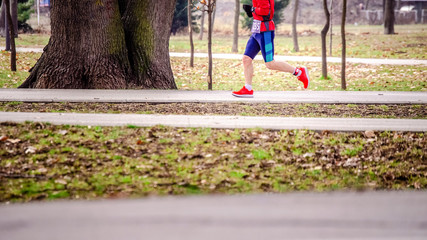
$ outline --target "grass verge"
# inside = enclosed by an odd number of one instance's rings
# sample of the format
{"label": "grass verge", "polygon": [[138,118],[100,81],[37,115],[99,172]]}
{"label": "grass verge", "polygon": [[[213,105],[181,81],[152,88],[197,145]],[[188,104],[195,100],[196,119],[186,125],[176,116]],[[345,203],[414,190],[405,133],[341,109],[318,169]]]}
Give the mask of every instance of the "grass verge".
{"label": "grass verge", "polygon": [[168,103],[164,104],[138,103],[34,103],[12,102],[0,102],[0,111],[9,112],[66,112],[89,113],[116,113],[125,114],[129,113],[146,114],[168,114],[191,115],[229,115],[252,116],[270,116],[293,117],[323,117],[354,118],[392,118],[423,119],[427,119],[427,105],[375,105],[353,104],[261,104],[239,103]]}
{"label": "grass verge", "polygon": [[426,163],[427,139],[425,133],[376,132],[364,133],[317,132],[297,130],[293,131],[266,131],[258,129],[238,130],[188,129],[163,127],[139,128],[133,126],[123,127],[102,127],[56,126],[39,123],[15,124],[2,122],[0,144],[0,202],[21,202],[51,199],[82,199],[132,197],[155,195],[208,194],[217,193],[244,193],[306,191],[423,189],[427,188],[427,167]]}

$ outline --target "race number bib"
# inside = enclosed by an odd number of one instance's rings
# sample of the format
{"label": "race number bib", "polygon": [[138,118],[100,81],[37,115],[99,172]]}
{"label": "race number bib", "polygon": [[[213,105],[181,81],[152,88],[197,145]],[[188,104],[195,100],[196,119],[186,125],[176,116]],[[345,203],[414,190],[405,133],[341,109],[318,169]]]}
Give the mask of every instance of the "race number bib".
{"label": "race number bib", "polygon": [[262,22],[258,20],[255,20],[254,18],[253,23],[251,31],[253,33],[260,33],[261,25]]}

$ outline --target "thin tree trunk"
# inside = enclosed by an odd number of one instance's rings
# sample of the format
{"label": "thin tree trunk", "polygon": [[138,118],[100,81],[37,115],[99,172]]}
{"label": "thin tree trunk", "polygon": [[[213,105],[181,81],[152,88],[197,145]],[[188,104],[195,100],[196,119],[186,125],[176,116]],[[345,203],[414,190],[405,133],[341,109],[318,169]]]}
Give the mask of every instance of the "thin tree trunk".
{"label": "thin tree trunk", "polygon": [[385,0],[384,5],[384,34],[395,34],[394,27],[395,16],[394,15],[394,8],[395,0]]}
{"label": "thin tree trunk", "polygon": [[208,89],[211,90],[212,90],[213,86],[212,81],[213,69],[212,50],[212,42],[213,22],[213,16],[216,0],[209,0],[208,3],[208,50],[209,63],[208,70]]}
{"label": "thin tree trunk", "polygon": [[328,9],[327,0],[323,0],[323,5],[326,21],[326,22],[321,32],[322,52],[322,76],[325,80],[326,79],[328,78],[327,63],[327,55],[326,40],[327,34],[329,30],[330,22],[330,14]]}
{"label": "thin tree trunk", "polygon": [[199,37],[199,40],[203,40],[204,28],[205,15],[205,11],[202,11],[201,21],[201,25]]}
{"label": "thin tree trunk", "polygon": [[365,0],[365,10],[368,10],[369,6],[370,0]]}
{"label": "thin tree trunk", "polygon": [[11,60],[10,58],[11,66],[11,71],[15,71],[17,70],[16,63],[16,54],[15,37],[15,30],[13,24],[12,16],[11,13],[10,0],[3,0],[5,1],[6,13],[9,30],[9,36],[11,44]]}
{"label": "thin tree trunk", "polygon": [[1,37],[5,37],[6,35],[6,14],[5,9],[6,11],[5,5],[5,1],[2,1],[1,7],[0,20],[0,35]]}
{"label": "thin tree trunk", "polygon": [[188,12],[188,27],[190,42],[191,53],[190,60],[190,67],[194,67],[194,48],[193,37],[192,20],[192,0],[188,0],[188,8],[187,6]]}
{"label": "thin tree trunk", "polygon": [[343,4],[342,19],[341,27],[342,47],[342,59],[341,78],[341,86],[342,90],[346,90],[346,35],[345,28],[346,20],[347,4],[347,0],[343,0]]}
{"label": "thin tree trunk", "polygon": [[294,4],[294,8],[292,22],[292,33],[294,49],[295,52],[299,52],[298,36],[297,29],[297,17],[299,2],[299,0],[295,0]]}
{"label": "thin tree trunk", "polygon": [[234,19],[233,36],[233,42],[232,51],[233,53],[237,53],[238,51],[238,44],[239,32],[238,32],[240,12],[240,0],[235,0],[235,14]]}
{"label": "thin tree trunk", "polygon": [[333,39],[333,0],[331,0],[330,7],[330,43],[329,56],[332,56]]}
{"label": "thin tree trunk", "polygon": [[11,13],[12,21],[14,28],[14,37],[17,38],[18,36],[18,15],[17,0],[10,0],[11,8]]}

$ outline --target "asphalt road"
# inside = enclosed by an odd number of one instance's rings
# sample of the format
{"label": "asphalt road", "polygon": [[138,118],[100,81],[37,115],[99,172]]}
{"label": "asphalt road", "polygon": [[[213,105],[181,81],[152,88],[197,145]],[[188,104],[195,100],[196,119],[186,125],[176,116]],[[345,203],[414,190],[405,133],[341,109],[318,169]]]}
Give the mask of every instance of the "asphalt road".
{"label": "asphalt road", "polygon": [[354,193],[350,192],[316,193],[299,193],[276,195],[254,195],[178,197],[151,198],[128,200],[78,201],[63,201],[43,203],[0,205],[0,240],[22,240],[26,239],[39,240],[75,240],[146,239],[155,240],[159,239],[190,240],[230,239],[237,240],[265,239],[274,240],[293,239],[316,240],[320,239],[409,240],[425,240],[427,236],[427,192],[372,192]]}

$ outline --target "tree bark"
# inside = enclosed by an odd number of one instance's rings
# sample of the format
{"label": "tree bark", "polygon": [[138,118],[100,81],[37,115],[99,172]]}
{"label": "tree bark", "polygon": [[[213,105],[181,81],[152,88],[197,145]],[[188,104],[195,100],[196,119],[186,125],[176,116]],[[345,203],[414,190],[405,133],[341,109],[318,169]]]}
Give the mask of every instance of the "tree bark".
{"label": "tree bark", "polygon": [[11,12],[11,16],[14,29],[14,37],[17,38],[18,36],[18,4],[17,0],[10,0],[10,4],[11,6],[10,8]]}
{"label": "tree bark", "polygon": [[[11,0],[9,1],[10,3],[11,15],[13,22],[15,37],[18,37],[18,27],[17,8],[17,0]],[[6,16],[6,11],[5,13],[6,8],[3,6],[5,5],[5,1],[1,1],[1,5],[0,22],[0,35],[4,37],[6,36],[6,31],[5,26],[6,20],[5,22]]]}
{"label": "tree bark", "polygon": [[208,90],[212,90],[213,88],[212,78],[213,72],[213,68],[212,49],[212,42],[213,22],[213,17],[216,1],[217,0],[208,0],[208,56],[209,60],[208,69]]}
{"label": "tree bark", "polygon": [[11,66],[11,71],[15,71],[17,70],[16,63],[16,54],[15,35],[15,30],[13,24],[12,16],[11,11],[11,7],[10,0],[4,0],[5,2],[6,14],[8,26],[10,34],[9,35],[11,46],[11,60],[10,58]]}
{"label": "tree bark", "polygon": [[322,49],[322,76],[325,80],[326,79],[328,78],[327,63],[327,53],[326,40],[327,34],[329,30],[330,22],[330,13],[328,9],[327,2],[327,0],[323,0],[323,5],[326,21],[326,22],[321,32],[321,39],[322,45],[321,43]]}
{"label": "tree bark", "polygon": [[394,10],[395,0],[385,0],[384,3],[384,34],[388,35],[389,34],[395,34],[394,27],[395,18],[394,14]]}
{"label": "tree bark", "polygon": [[330,25],[329,23],[330,27],[330,41],[329,56],[333,57],[332,56],[333,40],[333,0],[331,0],[330,7]]}
{"label": "tree bark", "polygon": [[191,52],[190,61],[190,67],[194,67],[194,48],[193,37],[192,20],[192,0],[188,0],[188,5],[187,9],[188,11],[188,26],[189,36]]}
{"label": "tree bark", "polygon": [[347,0],[343,0],[342,18],[341,27],[342,47],[342,59],[341,78],[341,86],[342,90],[346,90],[346,35],[345,28],[346,20],[347,4]]}
{"label": "tree bark", "polygon": [[24,88],[58,88],[81,89],[112,89],[135,88],[159,88],[163,89],[176,88],[169,60],[168,43],[175,4],[175,0],[84,0],[80,1],[51,1],[51,37],[41,57],[32,69],[29,78],[19,87]]}
{"label": "tree bark", "polygon": [[233,53],[237,53],[238,51],[238,42],[239,34],[238,32],[240,12],[240,0],[235,0],[235,13],[234,18],[233,35],[233,42],[232,51]]}
{"label": "tree bark", "polygon": [[296,24],[297,26],[297,17],[299,2],[299,0],[295,0],[294,4],[294,8],[292,22],[292,33],[294,49],[295,52],[299,52],[298,36],[297,29]]}

